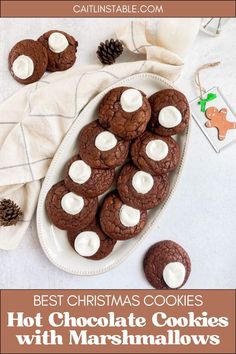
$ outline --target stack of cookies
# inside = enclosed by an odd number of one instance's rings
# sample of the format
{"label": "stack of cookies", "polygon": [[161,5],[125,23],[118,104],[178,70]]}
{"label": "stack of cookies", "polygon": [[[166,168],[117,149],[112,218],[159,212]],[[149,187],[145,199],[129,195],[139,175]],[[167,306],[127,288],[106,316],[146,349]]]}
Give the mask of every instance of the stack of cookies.
{"label": "stack of cookies", "polygon": [[[87,125],[80,132],[78,142],[78,154],[69,160],[65,169],[65,178],[51,188],[46,199],[46,207],[48,215],[53,224],[59,228],[67,231],[68,239],[71,245],[79,255],[90,259],[99,260],[111,253],[118,240],[127,240],[136,236],[143,230],[148,218],[148,210],[160,205],[167,197],[169,190],[169,173],[177,167],[180,156],[179,146],[172,136],[184,132],[188,124],[190,114],[187,99],[180,91],[169,89],[158,91],[148,99],[144,93],[136,89],[127,87],[118,87],[109,91],[102,100],[99,107],[98,118]],[[103,196],[99,205],[98,196]]]}
{"label": "stack of cookies", "polygon": [[47,71],[51,72],[67,70],[73,66],[76,60],[76,55],[78,43],[74,37],[65,32],[57,30],[52,30],[45,33],[38,38],[38,40],[26,39],[22,40],[14,45],[9,54],[8,61],[9,70],[14,79],[20,83],[26,85],[38,81],[44,74]]}

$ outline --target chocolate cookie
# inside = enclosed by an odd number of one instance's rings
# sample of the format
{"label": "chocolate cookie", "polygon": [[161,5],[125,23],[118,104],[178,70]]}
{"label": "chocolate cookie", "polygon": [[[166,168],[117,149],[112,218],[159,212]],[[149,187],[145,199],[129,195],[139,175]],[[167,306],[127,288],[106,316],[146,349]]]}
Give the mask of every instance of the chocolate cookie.
{"label": "chocolate cookie", "polygon": [[11,74],[15,80],[22,84],[29,84],[38,81],[42,77],[46,70],[48,62],[48,58],[46,50],[41,43],[30,39],[26,39],[19,42],[14,45],[9,54],[8,61],[9,70]]}
{"label": "chocolate cookie", "polygon": [[162,241],[155,244],[149,249],[145,256],[143,264],[145,274],[147,279],[152,286],[157,289],[176,289],[182,287],[186,282],[189,277],[191,270],[191,262],[189,257],[186,251],[178,244],[172,241],[166,240],[167,241]]}
{"label": "chocolate cookie", "polygon": [[46,198],[46,208],[49,218],[55,226],[63,230],[74,230],[78,231],[83,229],[92,222],[95,216],[97,209],[98,202],[97,198],[88,198],[82,197],[71,192],[67,189],[63,180],[54,185],[49,191]]}
{"label": "chocolate cookie", "polygon": [[145,131],[146,127],[151,115],[151,111],[149,103],[145,95],[140,91],[132,88],[126,87],[117,87],[108,92],[103,99],[99,107],[99,122],[104,128],[109,130],[113,133],[122,138],[128,140],[133,139],[140,135]]}
{"label": "chocolate cookie", "polygon": [[81,160],[79,155],[77,155],[72,158],[68,162],[66,167],[66,171],[64,181],[67,188],[71,191],[82,196],[90,198],[98,196],[102,194],[110,188],[113,182],[115,175],[115,169],[96,169],[92,168],[82,160]]}
{"label": "chocolate cookie", "polygon": [[169,183],[168,176],[166,175],[153,176],[146,172],[139,170],[131,164],[126,164],[122,169],[120,174],[118,178],[117,187],[121,200],[128,205],[134,208],[142,210],[147,210],[153,208],[163,202],[167,195],[169,190]]}
{"label": "chocolate cookie", "polygon": [[167,89],[156,92],[149,98],[149,102],[151,106],[152,111],[150,120],[149,125],[150,130],[157,134],[165,136],[169,136],[181,133],[185,130],[188,124],[190,116],[190,111],[188,102],[186,98],[183,93],[174,89]]}
{"label": "chocolate cookie", "polygon": [[76,55],[78,43],[72,36],[62,31],[56,30],[52,30],[45,33],[40,37],[38,38],[38,42],[42,44],[46,50],[48,55],[48,61],[47,70],[51,72],[59,71],[63,71],[68,69],[73,66],[76,60]]}
{"label": "chocolate cookie", "polygon": [[164,137],[153,134],[149,132],[145,132],[142,136],[137,138],[132,144],[131,149],[131,156],[134,163],[138,168],[154,175],[165,174],[173,170],[177,167],[179,161],[180,155],[180,149],[178,143],[171,137]]}
{"label": "chocolate cookie", "polygon": [[100,223],[103,230],[107,235],[113,239],[118,240],[126,240],[134,237],[141,232],[145,225],[147,221],[147,212],[138,210],[131,207],[125,204],[123,204],[117,193],[111,192],[105,199],[102,206],[100,214]]}
{"label": "chocolate cookie", "polygon": [[84,127],[81,131],[79,137],[79,143],[78,145],[80,157],[89,165],[94,168],[101,169],[115,168],[116,167],[123,164],[127,157],[129,150],[129,142],[125,141],[110,132],[106,131],[99,123],[97,119]]}
{"label": "chocolate cookie", "polygon": [[68,239],[70,243],[77,253],[82,256],[89,259],[95,260],[99,260],[104,258],[109,255],[112,251],[116,243],[116,240],[114,240],[105,235],[98,224],[94,221],[82,231],[74,231],[68,232]]}

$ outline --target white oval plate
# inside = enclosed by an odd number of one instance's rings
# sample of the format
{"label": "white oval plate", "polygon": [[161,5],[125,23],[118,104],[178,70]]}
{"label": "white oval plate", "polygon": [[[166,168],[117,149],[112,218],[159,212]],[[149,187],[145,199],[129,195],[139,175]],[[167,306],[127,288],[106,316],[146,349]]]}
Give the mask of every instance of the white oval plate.
{"label": "white oval plate", "polygon": [[140,243],[147,235],[149,230],[156,224],[161,212],[169,201],[179,178],[181,174],[187,143],[189,132],[189,128],[183,135],[176,137],[181,149],[181,156],[180,163],[177,170],[170,175],[171,185],[169,196],[161,206],[155,208],[149,212],[148,221],[143,231],[136,237],[127,241],[120,241],[116,244],[112,253],[107,257],[98,261],[88,260],[78,255],[71,247],[67,239],[66,232],[58,229],[48,219],[45,208],[45,199],[48,192],[52,186],[63,178],[63,172],[66,162],[76,153],[77,149],[78,134],[83,127],[97,117],[97,111],[99,103],[106,93],[112,88],[119,86],[130,86],[142,90],[149,96],[160,89],[175,88],[170,82],[154,74],[144,73],[140,73],[121,80],[96,96],[83,110],[78,116],[71,127],[57,151],[53,159],[43,183],[39,198],[37,210],[37,227],[39,239],[42,247],[46,255],[53,264],[59,268],[67,272],[78,275],[96,275],[108,271],[122,262]]}

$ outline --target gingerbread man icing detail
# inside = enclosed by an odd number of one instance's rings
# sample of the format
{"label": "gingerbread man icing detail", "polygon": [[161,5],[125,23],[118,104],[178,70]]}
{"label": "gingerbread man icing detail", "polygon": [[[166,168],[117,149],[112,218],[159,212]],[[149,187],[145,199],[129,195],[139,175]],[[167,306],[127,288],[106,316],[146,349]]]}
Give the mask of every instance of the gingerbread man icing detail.
{"label": "gingerbread man icing detail", "polygon": [[227,109],[225,108],[219,110],[215,107],[210,107],[206,110],[205,114],[208,121],[204,125],[208,128],[216,128],[218,131],[218,139],[220,140],[224,140],[229,129],[236,129],[236,122],[232,122],[227,120]]}

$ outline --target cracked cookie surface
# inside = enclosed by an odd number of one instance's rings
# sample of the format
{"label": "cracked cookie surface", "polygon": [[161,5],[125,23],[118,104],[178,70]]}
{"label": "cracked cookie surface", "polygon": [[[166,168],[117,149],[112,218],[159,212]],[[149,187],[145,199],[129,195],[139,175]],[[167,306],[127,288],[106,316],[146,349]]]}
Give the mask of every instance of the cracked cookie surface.
{"label": "cracked cookie surface", "polygon": [[[123,202],[135,208],[142,210],[147,210],[153,208],[163,202],[167,196],[169,189],[169,181],[167,175],[151,176],[152,175],[146,176],[151,179],[152,186],[150,190],[146,193],[142,193],[138,192],[135,188],[134,179],[140,171],[136,167],[131,164],[126,164],[122,169],[118,178],[117,184],[117,188],[120,196]],[[142,176],[140,182],[140,188],[142,183],[142,182]],[[143,178],[145,179],[145,173]]]}
{"label": "cracked cookie surface", "polygon": [[[14,45],[9,54],[8,61],[9,70],[11,74],[15,80],[22,84],[29,84],[38,81],[42,77],[46,70],[48,62],[48,58],[46,50],[42,44],[36,41],[30,39],[26,39],[19,42]],[[24,79],[20,78],[14,73],[13,68],[13,64],[18,57],[25,56],[29,57],[32,61],[34,66],[32,75]]]}
{"label": "cracked cookie surface", "polygon": [[126,159],[128,155],[130,143],[116,136],[117,144],[112,148],[106,151],[101,151],[95,146],[95,142],[98,135],[106,131],[99,123],[97,119],[84,127],[81,131],[79,135],[79,140],[78,144],[79,154],[84,161],[89,165],[94,168],[101,169],[107,169],[114,168],[123,164]]}
{"label": "cracked cookie surface", "polygon": [[99,121],[102,126],[118,136],[124,139],[129,140],[133,139],[142,134],[145,130],[148,122],[151,116],[151,110],[150,105],[145,95],[142,92],[142,97],[143,101],[142,106],[137,110],[133,112],[127,112],[123,110],[120,101],[121,96],[123,92],[131,88],[127,87],[117,87],[108,92],[102,100],[99,107]]}
{"label": "cracked cookie surface", "polygon": [[[59,71],[63,71],[68,69],[73,66],[76,60],[76,55],[78,43],[73,36],[70,35],[62,31],[56,30],[52,30],[45,33],[41,36],[38,38],[38,42],[42,44],[46,50],[48,55],[48,61],[47,70],[51,72]],[[61,52],[57,53],[53,52],[50,48],[49,45],[48,40],[51,34],[53,34],[54,33],[59,33],[65,36],[68,42],[68,45],[66,49]]]}
{"label": "cracked cookie surface", "polygon": [[[157,134],[165,136],[169,136],[177,134],[183,133],[188,125],[189,120],[190,116],[190,112],[189,105],[187,99],[184,94],[177,90],[173,89],[165,89],[155,93],[149,98],[149,102],[151,107],[151,118],[148,126],[150,130]],[[176,126],[171,128],[167,128],[161,125],[159,121],[160,111],[164,108],[169,106],[175,107],[181,114],[182,118],[180,123]]]}
{"label": "cracked cookie surface", "polygon": [[104,258],[108,256],[112,251],[117,241],[107,236],[101,229],[101,228],[98,223],[94,220],[91,224],[86,227],[81,231],[71,231],[67,233],[68,237],[68,239],[72,247],[74,248],[74,243],[77,236],[83,232],[90,231],[88,232],[93,232],[97,234],[100,240],[100,244],[99,248],[96,253],[91,256],[85,257],[86,258],[94,260],[99,260]]}
{"label": "cracked cookie surface", "polygon": [[98,202],[98,198],[87,198],[83,197],[84,204],[82,210],[78,213],[74,215],[70,214],[63,210],[61,203],[62,198],[68,193],[70,192],[66,187],[64,181],[60,181],[51,188],[48,193],[45,201],[47,213],[49,218],[55,226],[63,230],[81,230],[91,223],[95,216],[97,210]]}
{"label": "cracked cookie surface", "polygon": [[[138,168],[154,175],[165,174],[175,169],[179,163],[180,153],[180,149],[178,143],[171,137],[165,137],[159,136],[150,132],[146,131],[143,135],[134,140],[131,146],[131,157],[133,162]],[[167,154],[164,158],[157,161],[149,157],[147,153],[147,147],[149,143],[157,140],[162,141],[168,150]]]}
{"label": "cracked cookie surface", "polygon": [[166,283],[163,276],[163,273],[166,266],[171,263],[176,262],[183,264],[185,271],[185,275],[182,284],[178,288],[182,287],[188,279],[191,271],[191,262],[189,257],[186,251],[178,244],[174,242],[169,240],[165,240],[157,243],[152,246],[147,252],[144,258],[143,265],[145,275],[147,279],[152,286],[157,289],[171,289]]}
{"label": "cracked cookie surface", "polygon": [[120,214],[122,206],[124,205],[120,198],[116,192],[112,192],[106,196],[101,209],[100,216],[100,223],[103,230],[108,236],[116,240],[126,240],[134,237],[140,233],[144,227],[147,221],[147,211],[140,211],[140,217],[139,221],[136,225],[128,227],[123,225],[120,218]]}
{"label": "cracked cookie surface", "polygon": [[111,186],[113,182],[115,175],[115,169],[102,169],[90,168],[91,174],[89,178],[86,182],[82,183],[78,183],[71,178],[70,173],[70,168],[73,163],[77,161],[81,161],[80,156],[76,155],[70,159],[66,166],[65,173],[65,177],[64,179],[66,187],[71,191],[82,196],[90,198],[98,196],[102,194],[108,190]]}

